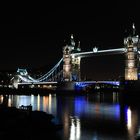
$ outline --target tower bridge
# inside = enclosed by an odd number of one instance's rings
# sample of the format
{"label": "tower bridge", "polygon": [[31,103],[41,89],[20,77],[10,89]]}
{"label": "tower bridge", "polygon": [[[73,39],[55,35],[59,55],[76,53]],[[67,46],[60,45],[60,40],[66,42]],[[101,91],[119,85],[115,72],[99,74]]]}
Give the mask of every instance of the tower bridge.
{"label": "tower bridge", "polygon": [[12,82],[16,85],[24,83],[34,83],[34,84],[46,82],[71,82],[71,81],[80,82],[81,80],[80,66],[81,60],[82,58],[96,56],[101,55],[99,56],[105,55],[120,54],[124,54],[125,56],[125,80],[138,80],[139,67],[140,61],[140,43],[139,36],[135,34],[135,30],[136,30],[134,25],[133,23],[132,30],[133,28],[133,33],[132,35],[125,38],[124,39],[124,45],[122,48],[110,49],[105,50],[101,50],[96,47],[94,47],[91,51],[85,52],[86,51],[81,51],[80,45],[80,41],[76,47],[73,35],[71,35],[70,42],[70,44],[65,45],[63,48],[63,56],[53,68],[48,72],[42,76],[36,79],[31,77],[26,70],[20,69],[17,70],[17,74],[15,76],[12,80],[15,82]]}

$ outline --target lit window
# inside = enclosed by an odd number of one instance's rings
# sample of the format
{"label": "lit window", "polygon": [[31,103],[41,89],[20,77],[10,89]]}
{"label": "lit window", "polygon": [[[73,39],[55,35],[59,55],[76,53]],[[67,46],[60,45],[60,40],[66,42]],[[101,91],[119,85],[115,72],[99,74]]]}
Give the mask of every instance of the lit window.
{"label": "lit window", "polygon": [[134,67],[134,63],[130,62],[129,64],[128,62],[128,67],[130,68]]}

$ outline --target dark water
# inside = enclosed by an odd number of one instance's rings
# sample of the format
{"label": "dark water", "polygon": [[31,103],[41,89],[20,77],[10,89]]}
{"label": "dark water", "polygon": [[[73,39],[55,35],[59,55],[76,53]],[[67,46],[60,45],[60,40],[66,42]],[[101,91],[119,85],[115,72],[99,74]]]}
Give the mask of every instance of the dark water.
{"label": "dark water", "polygon": [[[139,129],[140,125],[140,110],[139,106],[134,106],[123,104],[118,99],[119,93],[114,92],[106,94],[102,93],[97,93],[82,95],[70,95],[66,93],[66,95],[52,94],[41,96],[38,93],[38,96],[30,95],[32,96],[22,95],[7,95],[7,100],[8,106],[13,106],[18,107],[21,105],[27,105],[31,104],[33,106],[33,110],[40,110],[49,113],[53,114],[55,117],[55,123],[62,123],[64,127],[60,133],[63,140],[134,140],[135,136]],[[0,103],[3,103],[3,94],[0,97]]]}

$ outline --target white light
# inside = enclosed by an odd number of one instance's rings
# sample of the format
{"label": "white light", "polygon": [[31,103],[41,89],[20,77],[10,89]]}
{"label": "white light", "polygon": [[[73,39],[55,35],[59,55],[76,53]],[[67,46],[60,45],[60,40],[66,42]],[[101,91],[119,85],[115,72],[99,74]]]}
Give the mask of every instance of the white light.
{"label": "white light", "polygon": [[128,74],[128,78],[131,78],[130,74],[129,76]]}
{"label": "white light", "polygon": [[76,131],[77,135],[76,136],[77,140],[81,139],[80,138],[81,132],[81,128],[80,119],[77,118],[77,122],[76,120],[77,124]]}
{"label": "white light", "polygon": [[50,93],[49,96],[48,101],[49,101],[48,105],[48,109],[49,113],[52,113],[52,109],[51,111],[52,105],[52,95]]}
{"label": "white light", "polygon": [[71,39],[73,39],[73,34],[71,34]]}
{"label": "white light", "polygon": [[74,50],[74,47],[71,47],[72,50]]}
{"label": "white light", "polygon": [[132,123],[131,112],[130,108],[128,108],[127,113],[127,125],[128,129],[130,129],[132,125]]}
{"label": "white light", "polygon": [[69,72],[69,65],[66,65],[65,67],[65,71],[68,72]]}
{"label": "white light", "polygon": [[133,29],[135,29],[135,26],[133,22],[133,27],[132,25]]}
{"label": "white light", "polygon": [[75,116],[76,117],[71,117],[71,121],[70,132],[70,136],[69,140],[80,140],[81,132],[81,128],[80,119],[79,118]]}
{"label": "white light", "polygon": [[40,108],[40,95],[38,93],[37,100],[37,109],[39,112]]}
{"label": "white light", "polygon": [[31,98],[31,104],[34,105],[34,95],[32,93]]}
{"label": "white light", "polygon": [[95,54],[98,50],[98,48],[94,47],[93,50],[93,51]]}
{"label": "white light", "polygon": [[11,105],[11,98],[9,98],[8,101],[8,107],[11,107],[12,103]]}
{"label": "white light", "polygon": [[134,47],[134,51],[137,51],[137,47]]}
{"label": "white light", "polygon": [[78,61],[80,62],[81,58],[82,57],[78,57]]}
{"label": "white light", "polygon": [[129,61],[128,66],[129,68],[133,68],[134,67],[134,63],[130,62]]}
{"label": "white light", "polygon": [[72,55],[72,59],[74,59],[75,58],[73,53]]}

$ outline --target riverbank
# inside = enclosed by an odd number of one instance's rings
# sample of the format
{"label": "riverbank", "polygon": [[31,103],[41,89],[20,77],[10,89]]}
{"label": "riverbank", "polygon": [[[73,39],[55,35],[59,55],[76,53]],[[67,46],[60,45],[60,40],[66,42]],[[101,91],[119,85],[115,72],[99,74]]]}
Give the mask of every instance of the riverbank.
{"label": "riverbank", "polygon": [[57,125],[52,122],[53,117],[54,119],[53,115],[40,111],[33,111],[24,109],[20,109],[13,107],[8,107],[2,104],[0,106],[0,118],[1,122],[0,129],[0,138],[3,140],[7,139],[22,140],[30,140],[46,139],[55,139],[59,140],[58,130],[60,130],[62,129],[62,125]]}

